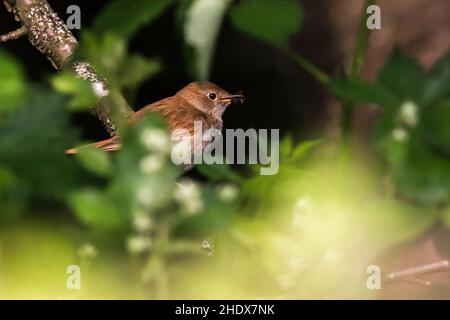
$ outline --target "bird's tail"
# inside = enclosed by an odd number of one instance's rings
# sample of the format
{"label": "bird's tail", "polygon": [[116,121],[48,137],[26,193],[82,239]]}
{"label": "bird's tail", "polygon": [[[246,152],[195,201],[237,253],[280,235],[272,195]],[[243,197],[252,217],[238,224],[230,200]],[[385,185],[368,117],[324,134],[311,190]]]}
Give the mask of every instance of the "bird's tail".
{"label": "bird's tail", "polygon": [[75,148],[68,149],[65,153],[69,155],[77,154],[81,148],[87,147],[91,147],[95,148],[100,149],[107,152],[111,152],[119,150],[121,146],[121,144],[118,138],[117,137],[114,137],[104,140],[91,144]]}

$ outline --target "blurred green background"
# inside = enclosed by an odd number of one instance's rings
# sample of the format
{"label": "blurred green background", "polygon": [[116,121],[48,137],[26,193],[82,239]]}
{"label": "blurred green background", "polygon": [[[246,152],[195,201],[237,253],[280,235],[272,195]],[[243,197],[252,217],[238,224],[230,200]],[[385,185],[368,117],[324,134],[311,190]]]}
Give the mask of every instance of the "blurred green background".
{"label": "blurred green background", "polygon": [[[107,137],[100,124],[88,111],[94,100],[90,87],[67,72],[56,74],[46,60],[24,39],[0,45],[0,298],[103,299],[201,299],[230,298],[305,299],[450,297],[448,274],[436,279],[430,289],[407,283],[372,291],[366,287],[367,267],[376,263],[385,271],[433,262],[449,256],[450,127],[450,55],[443,52],[430,63],[401,42],[392,44],[382,61],[373,62],[373,51],[381,46],[378,41],[392,26],[392,19],[383,20],[382,29],[357,38],[358,23],[366,18],[361,9],[365,1],[343,1],[355,11],[352,27],[342,27],[346,11],[332,10],[339,19],[325,10],[331,1],[232,0],[114,0],[78,2],[82,12],[82,30],[74,32],[80,40],[79,56],[93,64],[110,82],[113,93],[121,92],[135,109],[172,94],[190,81],[210,79],[230,91],[245,90],[247,104],[230,108],[224,118],[225,128],[277,128],[281,130],[280,171],[274,176],[259,176],[259,166],[201,165],[186,175],[170,162],[170,139],[164,122],[155,116],[124,132],[124,147],[120,152],[108,154],[86,147],[75,158],[64,155],[65,149]],[[69,290],[66,285],[68,265],[81,266],[81,290]],[[355,44],[364,47],[368,40],[368,51],[354,54],[364,62],[363,72],[347,72]],[[0,26],[3,33],[14,28],[14,21],[3,8],[0,12]],[[67,18],[66,7],[77,1],[49,1],[62,18]],[[396,16],[392,6],[380,0],[383,17]],[[435,0],[433,6],[440,12],[450,12],[447,2]],[[346,44],[340,56],[337,42]],[[415,48],[428,46],[417,39]],[[375,110],[369,125],[364,121]]]}

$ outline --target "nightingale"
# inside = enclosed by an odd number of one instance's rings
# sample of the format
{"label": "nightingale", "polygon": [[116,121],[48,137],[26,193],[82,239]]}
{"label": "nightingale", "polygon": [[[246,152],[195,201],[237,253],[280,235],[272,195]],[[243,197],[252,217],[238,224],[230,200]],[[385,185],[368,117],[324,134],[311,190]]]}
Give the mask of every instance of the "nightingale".
{"label": "nightingale", "polygon": [[[155,112],[159,113],[166,121],[169,129],[172,134],[178,129],[185,130],[190,133],[191,139],[194,139],[194,123],[201,120],[202,130],[215,129],[221,131],[223,126],[222,116],[228,106],[234,103],[244,103],[245,97],[241,94],[231,94],[212,82],[192,82],[179,91],[173,96],[161,100],[148,105],[134,113],[127,118],[127,125],[132,126],[148,115]],[[107,151],[115,151],[121,148],[120,136],[114,136],[114,137],[95,143],[91,146]],[[77,153],[78,149],[70,149],[65,152],[70,155]],[[206,141],[200,146],[203,150],[211,141]],[[191,169],[192,165],[182,165],[185,170]],[[196,152],[192,148],[191,153]]]}

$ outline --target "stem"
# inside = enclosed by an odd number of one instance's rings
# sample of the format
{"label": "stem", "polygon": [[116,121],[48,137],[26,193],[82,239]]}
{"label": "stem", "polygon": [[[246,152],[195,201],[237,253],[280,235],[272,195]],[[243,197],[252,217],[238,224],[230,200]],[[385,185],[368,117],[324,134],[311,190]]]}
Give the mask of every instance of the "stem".
{"label": "stem", "polygon": [[[366,25],[366,9],[376,1],[372,0],[366,0],[362,8],[361,18],[359,26],[353,58],[349,74],[350,79],[356,77],[360,74],[364,61],[364,58],[367,50],[370,31]],[[354,103],[351,101],[344,101],[342,105],[341,114],[340,130],[341,132],[341,153],[344,163],[347,163],[349,158],[349,149],[351,129],[353,121],[353,115]]]}
{"label": "stem", "polygon": [[407,281],[423,286],[430,286],[431,282],[418,277],[421,276],[431,274],[439,272],[448,272],[450,269],[450,264],[448,260],[444,260],[436,262],[430,264],[422,265],[402,270],[391,272],[384,276],[384,283],[391,283],[401,281]]}
{"label": "stem", "polygon": [[300,54],[293,51],[289,51],[288,54],[293,60],[297,62],[300,67],[301,67],[311,75],[318,81],[323,84],[327,84],[329,81],[329,76]]}
{"label": "stem", "polygon": [[154,253],[158,262],[158,268],[155,277],[156,295],[156,299],[163,300],[167,300],[169,297],[169,276],[167,270],[167,259],[169,251],[170,241],[170,223],[169,219],[165,217],[161,217],[161,221],[158,225],[158,230],[155,236],[155,244]]}

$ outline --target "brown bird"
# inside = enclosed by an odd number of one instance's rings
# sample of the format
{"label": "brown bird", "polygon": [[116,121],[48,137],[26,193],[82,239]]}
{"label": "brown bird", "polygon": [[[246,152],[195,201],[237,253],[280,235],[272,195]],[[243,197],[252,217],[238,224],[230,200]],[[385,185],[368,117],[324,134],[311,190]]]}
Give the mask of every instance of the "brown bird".
{"label": "brown bird", "polygon": [[[243,103],[245,99],[242,94],[231,94],[221,88],[215,84],[210,82],[194,82],[189,84],[173,96],[161,100],[144,107],[127,118],[128,125],[132,126],[150,113],[157,112],[166,120],[171,133],[178,129],[182,129],[187,130],[194,138],[194,125],[195,121],[201,121],[203,131],[211,128],[221,130],[223,125],[222,116],[227,107],[233,103]],[[105,151],[115,151],[120,149],[121,144],[119,136],[113,137],[93,144],[94,147],[99,148]],[[74,154],[79,151],[76,149],[71,149],[66,151],[67,154]],[[202,145],[203,150],[208,143]]]}

